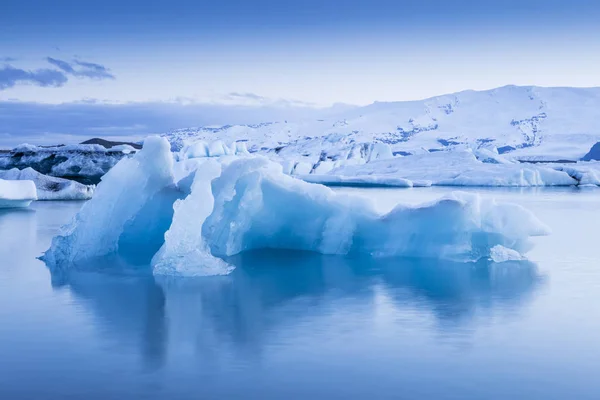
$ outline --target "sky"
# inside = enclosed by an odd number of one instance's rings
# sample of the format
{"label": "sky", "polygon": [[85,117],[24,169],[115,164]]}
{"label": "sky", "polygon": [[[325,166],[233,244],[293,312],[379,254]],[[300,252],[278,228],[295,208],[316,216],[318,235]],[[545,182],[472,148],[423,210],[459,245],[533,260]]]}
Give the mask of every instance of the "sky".
{"label": "sky", "polygon": [[[267,119],[268,112],[306,113],[307,109],[327,107],[337,103],[365,105],[375,101],[413,100],[469,89],[482,90],[510,84],[548,86],[600,86],[600,2],[591,0],[344,0],[302,0],[139,1],[3,0],[0,6],[0,143],[26,136],[11,116],[11,124],[4,123],[8,112],[18,106],[22,116],[45,110],[50,125],[65,119],[65,112],[81,106],[112,121],[129,106],[166,115],[161,124],[147,122],[149,114],[113,131],[123,136],[132,123],[149,131],[225,121],[229,108],[231,121],[242,121],[250,109],[260,109]],[[50,129],[39,134],[76,135],[82,128]],[[218,117],[209,117],[219,107]],[[177,113],[187,116],[177,119]]]}

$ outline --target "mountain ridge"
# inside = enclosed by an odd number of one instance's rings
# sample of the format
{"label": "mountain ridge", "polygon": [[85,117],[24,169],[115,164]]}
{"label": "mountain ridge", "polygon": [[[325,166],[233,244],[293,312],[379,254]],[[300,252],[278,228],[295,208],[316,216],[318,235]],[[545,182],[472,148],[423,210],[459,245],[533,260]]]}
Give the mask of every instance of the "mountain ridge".
{"label": "mountain ridge", "polygon": [[350,144],[379,142],[388,144],[395,154],[413,154],[425,151],[441,151],[456,147],[494,147],[501,152],[523,160],[560,159],[581,159],[593,145],[600,140],[600,129],[596,122],[596,116],[600,110],[600,87],[584,88],[560,87],[552,88],[508,85],[502,87],[481,91],[468,90],[414,101],[378,102],[344,111],[336,115],[313,120],[273,121],[251,125],[231,125],[180,129],[164,134],[176,150],[188,142],[198,139],[207,140],[246,141],[251,152],[267,152],[284,147],[303,155],[310,147],[310,154],[333,148]]}

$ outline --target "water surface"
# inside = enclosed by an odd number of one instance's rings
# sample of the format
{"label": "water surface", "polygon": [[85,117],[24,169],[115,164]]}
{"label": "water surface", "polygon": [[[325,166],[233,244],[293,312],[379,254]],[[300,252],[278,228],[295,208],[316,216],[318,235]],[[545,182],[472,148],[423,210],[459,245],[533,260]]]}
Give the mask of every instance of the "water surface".
{"label": "water surface", "polygon": [[[597,399],[600,387],[596,374],[600,367],[600,259],[598,255],[598,227],[600,223],[600,191],[569,189],[543,190],[476,190],[483,195],[524,204],[554,230],[551,236],[535,239],[536,247],[528,254],[530,261],[495,264],[485,261],[474,264],[409,259],[369,260],[280,251],[254,252],[231,258],[237,268],[230,276],[193,279],[154,279],[148,271],[51,273],[37,257],[48,247],[52,236],[83,204],[76,202],[37,202],[28,211],[0,210],[0,399],[240,398],[278,398],[531,399]],[[381,211],[389,210],[398,201],[413,203],[432,200],[451,190],[440,188],[417,189],[336,189],[372,198]]]}

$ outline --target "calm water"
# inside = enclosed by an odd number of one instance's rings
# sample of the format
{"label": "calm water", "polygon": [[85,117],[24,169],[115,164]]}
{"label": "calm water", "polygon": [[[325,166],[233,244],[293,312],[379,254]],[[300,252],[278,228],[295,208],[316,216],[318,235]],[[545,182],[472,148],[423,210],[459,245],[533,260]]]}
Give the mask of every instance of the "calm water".
{"label": "calm water", "polygon": [[[555,231],[552,236],[537,239],[529,262],[472,265],[412,260],[354,260],[303,253],[259,252],[233,258],[238,269],[231,276],[186,280],[155,280],[148,273],[135,275],[87,273],[53,274],[35,257],[48,247],[52,235],[79,210],[81,203],[36,202],[30,211],[2,211],[0,215],[0,399],[119,399],[123,398],[174,399],[279,399],[330,398],[457,399],[597,399],[600,395],[600,279],[600,191],[567,189],[534,191],[479,191],[484,195],[525,204]],[[398,201],[413,203],[436,198],[448,189],[385,190],[339,189],[374,198],[382,211]]]}

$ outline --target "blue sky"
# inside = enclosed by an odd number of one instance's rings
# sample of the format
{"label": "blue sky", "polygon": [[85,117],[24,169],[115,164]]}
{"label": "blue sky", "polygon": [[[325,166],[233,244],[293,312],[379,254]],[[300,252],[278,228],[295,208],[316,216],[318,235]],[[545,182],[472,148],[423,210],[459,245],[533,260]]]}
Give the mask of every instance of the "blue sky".
{"label": "blue sky", "polygon": [[161,1],[131,1],[3,0],[0,15],[0,101],[50,104],[94,101],[99,108],[106,103],[161,103],[272,107],[328,106],[335,103],[366,104],[375,101],[411,100],[468,89],[485,89],[509,84],[551,86],[600,86],[600,23],[600,2],[580,0],[455,0],[287,1],[283,0]]}

